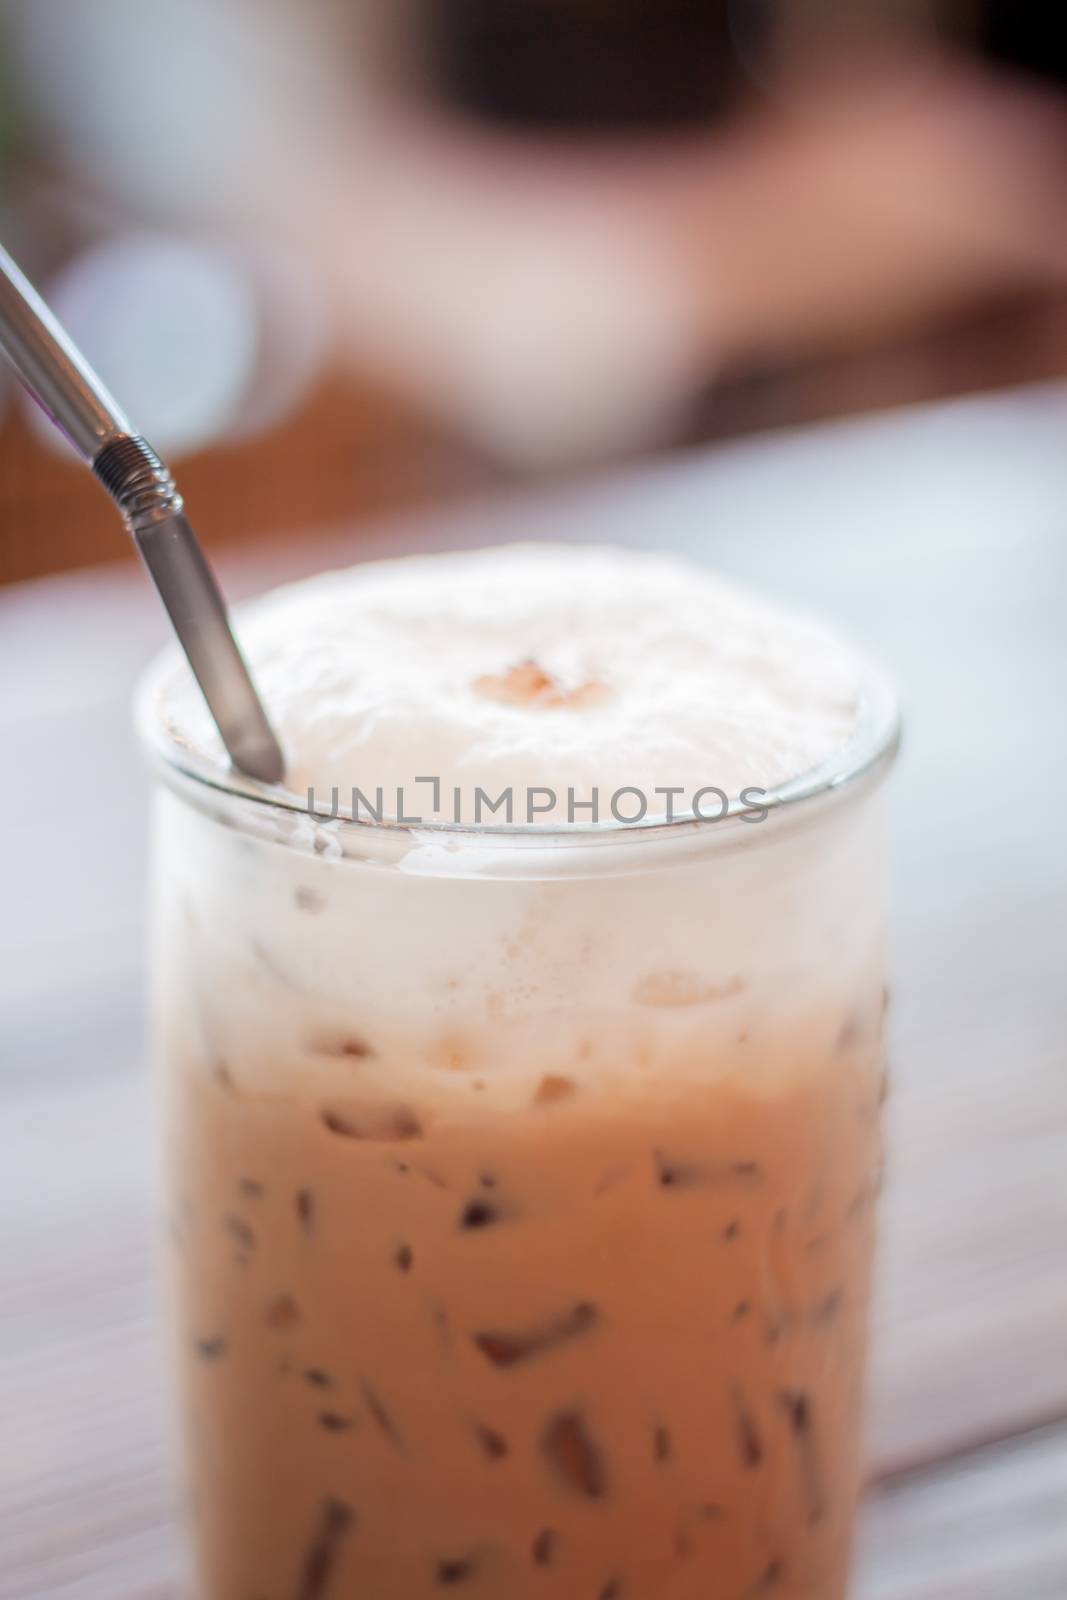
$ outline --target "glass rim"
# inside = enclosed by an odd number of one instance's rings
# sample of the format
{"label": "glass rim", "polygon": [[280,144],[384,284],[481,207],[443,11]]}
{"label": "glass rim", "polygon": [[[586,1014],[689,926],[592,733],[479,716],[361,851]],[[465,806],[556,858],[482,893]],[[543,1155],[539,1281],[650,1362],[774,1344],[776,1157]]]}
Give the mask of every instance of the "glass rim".
{"label": "glass rim", "polygon": [[765,811],[764,824],[785,815],[800,821],[838,794],[864,789],[888,770],[900,746],[902,714],[889,676],[861,654],[863,673],[858,714],[850,735],[813,768],[761,792],[760,801],[729,800],[726,809],[714,817],[688,811],[668,818],[659,813],[630,821],[610,820],[532,823],[465,823],[365,817],[340,808],[312,807],[294,791],[261,782],[220,763],[185,743],[159,715],[160,690],[185,663],[177,644],[163,649],[144,669],[134,693],[134,723],[153,772],[178,789],[254,806],[283,820],[299,817],[328,827],[351,840],[406,837],[423,842],[549,847],[602,842],[616,844],[628,837],[676,839],[694,834],[736,835],[737,828],[751,829],[754,809]]}

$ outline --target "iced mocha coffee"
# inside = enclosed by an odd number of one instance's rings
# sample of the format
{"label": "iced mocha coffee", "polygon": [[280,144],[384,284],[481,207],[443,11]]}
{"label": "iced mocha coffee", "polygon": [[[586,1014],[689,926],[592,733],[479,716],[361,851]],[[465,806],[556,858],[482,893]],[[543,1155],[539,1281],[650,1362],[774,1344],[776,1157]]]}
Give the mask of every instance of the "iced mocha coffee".
{"label": "iced mocha coffee", "polygon": [[[156,975],[178,1359],[190,1510],[202,1600],[387,1600],[443,1594],[607,1600],[842,1600],[859,1474],[859,1427],[879,1146],[884,994],[880,823],[874,778],[723,823],[684,820],[695,791],[768,791],[824,764],[854,765],[872,681],[851,653],[820,629],[666,558],[550,547],[388,563],[284,592],[244,620],[245,641],[290,753],[290,808],[231,794],[181,673],[157,674],[150,713],[161,720]],[[373,805],[378,787],[426,810],[423,826],[345,820],[353,786]],[[495,796],[512,785],[514,829],[469,825],[477,788]],[[618,824],[608,802],[623,787],[649,797],[642,824]],[[540,791],[533,833],[519,812],[527,788]]]}

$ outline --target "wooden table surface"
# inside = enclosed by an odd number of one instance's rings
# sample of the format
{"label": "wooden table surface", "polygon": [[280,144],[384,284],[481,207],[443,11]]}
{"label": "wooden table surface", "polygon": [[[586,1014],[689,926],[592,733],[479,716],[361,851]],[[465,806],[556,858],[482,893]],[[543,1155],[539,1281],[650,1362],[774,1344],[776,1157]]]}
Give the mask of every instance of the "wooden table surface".
{"label": "wooden table surface", "polygon": [[[1064,687],[1067,682],[1067,391],[1045,388],[771,437],[536,501],[482,506],[440,523],[352,530],[225,569],[231,592],[249,592],[286,575],[384,550],[546,536],[679,546],[835,618],[897,673],[908,713],[907,744],[891,789],[895,907],[892,1045],[895,1075],[870,1407],[871,1494],[861,1524],[855,1600],[1063,1600],[1067,1593],[1067,1037]],[[146,790],[126,712],[132,678],[164,633],[155,605],[137,571],[103,569],[0,592],[0,1187],[0,1598],[128,1600],[186,1594],[166,1442],[166,1394],[151,1266],[157,1224],[152,1119],[143,1041]]]}

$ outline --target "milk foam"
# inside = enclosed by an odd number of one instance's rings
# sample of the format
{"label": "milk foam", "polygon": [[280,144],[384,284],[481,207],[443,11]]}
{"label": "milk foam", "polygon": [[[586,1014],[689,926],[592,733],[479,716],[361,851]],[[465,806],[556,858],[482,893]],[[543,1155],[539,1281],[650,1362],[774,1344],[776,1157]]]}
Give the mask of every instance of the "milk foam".
{"label": "milk foam", "polygon": [[[325,802],[336,785],[345,805],[353,785],[370,798],[381,786],[387,815],[395,813],[395,791],[429,817],[434,804],[428,777],[437,778],[446,819],[457,787],[463,794],[463,820],[470,821],[473,791],[551,789],[557,801],[535,820],[566,818],[567,796],[610,795],[626,786],[647,795],[649,815],[663,814],[669,801],[653,791],[675,785],[686,792],[669,803],[680,813],[701,786],[715,786],[733,798],[749,787],[767,789],[817,766],[847,740],[857,721],[863,670],[858,657],[822,625],[772,605],[700,567],[664,554],[595,547],[536,544],[369,563],[280,589],[240,614],[240,639],[288,757],[287,787],[303,796],[310,787]],[[161,710],[172,732],[206,754],[222,754],[184,672],[170,682]]]}

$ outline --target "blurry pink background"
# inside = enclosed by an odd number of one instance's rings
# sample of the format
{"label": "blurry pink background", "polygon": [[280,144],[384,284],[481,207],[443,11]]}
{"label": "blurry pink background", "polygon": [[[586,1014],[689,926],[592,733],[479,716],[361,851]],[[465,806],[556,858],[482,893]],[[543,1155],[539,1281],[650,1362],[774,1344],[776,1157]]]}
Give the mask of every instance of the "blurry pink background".
{"label": "blurry pink background", "polygon": [[[1061,197],[1067,126],[1054,38],[995,0],[983,4],[708,0],[704,7],[646,0],[407,0],[401,7],[378,0],[185,0],[180,9],[141,0],[4,0],[0,7],[0,236],[57,307],[148,436],[182,466],[183,487],[211,546],[459,496],[469,491],[813,418],[1054,375],[1067,369],[1067,231]],[[61,461],[5,375],[0,378],[0,581],[125,555],[122,536],[93,485]]]}

